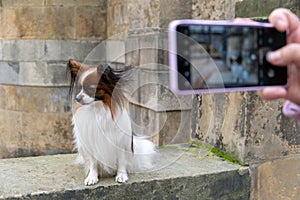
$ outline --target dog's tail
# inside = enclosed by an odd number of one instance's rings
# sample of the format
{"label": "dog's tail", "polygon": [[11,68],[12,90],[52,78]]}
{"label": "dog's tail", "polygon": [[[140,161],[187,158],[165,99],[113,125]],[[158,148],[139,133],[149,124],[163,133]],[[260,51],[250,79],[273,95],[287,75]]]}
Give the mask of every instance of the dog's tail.
{"label": "dog's tail", "polygon": [[155,162],[158,156],[158,150],[154,143],[147,139],[143,137],[138,137],[134,136],[133,139],[134,151],[133,166],[134,172],[145,172],[153,170],[155,165]]}

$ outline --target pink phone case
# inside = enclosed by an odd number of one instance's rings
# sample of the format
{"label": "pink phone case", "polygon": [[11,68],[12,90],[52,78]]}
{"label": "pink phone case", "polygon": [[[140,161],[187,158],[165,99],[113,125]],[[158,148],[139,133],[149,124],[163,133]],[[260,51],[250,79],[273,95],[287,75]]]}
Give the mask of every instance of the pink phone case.
{"label": "pink phone case", "polygon": [[[272,24],[257,22],[245,23],[230,21],[222,21],[204,20],[185,19],[181,20],[175,20],[170,23],[168,28],[169,46],[169,57],[170,73],[169,71],[170,77],[170,87],[173,92],[177,94],[183,95],[196,94],[219,93],[227,92],[246,91],[256,91],[262,89],[267,86],[255,86],[243,87],[223,88],[201,89],[197,89],[183,90],[179,89],[178,81],[177,60],[177,33],[176,29],[178,25],[211,25],[234,26],[239,26],[256,27],[260,27],[273,28]],[[284,87],[286,85],[281,85]]]}

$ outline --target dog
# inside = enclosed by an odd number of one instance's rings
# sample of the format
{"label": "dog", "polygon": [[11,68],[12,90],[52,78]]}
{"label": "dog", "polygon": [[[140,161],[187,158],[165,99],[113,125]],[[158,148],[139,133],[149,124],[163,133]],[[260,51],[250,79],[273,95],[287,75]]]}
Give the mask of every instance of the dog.
{"label": "dog", "polygon": [[73,115],[72,120],[75,148],[78,152],[77,161],[85,166],[86,178],[84,182],[85,185],[92,185],[99,182],[99,177],[115,176],[115,181],[119,183],[123,183],[128,181],[128,173],[140,172],[152,169],[157,148],[151,141],[146,138],[133,136],[130,117],[126,109],[126,100],[124,87],[127,83],[127,74],[128,70],[115,70],[106,64],[95,67],[91,67],[83,64],[75,60],[71,59],[67,65],[67,73],[70,78],[70,95],[72,100],[75,95],[75,102],[73,108]]}

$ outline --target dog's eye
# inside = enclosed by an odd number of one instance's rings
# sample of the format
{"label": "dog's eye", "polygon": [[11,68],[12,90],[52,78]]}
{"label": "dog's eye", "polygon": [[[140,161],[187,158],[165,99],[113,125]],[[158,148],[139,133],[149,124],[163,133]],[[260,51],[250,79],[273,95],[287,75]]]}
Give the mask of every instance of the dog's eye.
{"label": "dog's eye", "polygon": [[84,88],[85,90],[86,91],[91,94],[91,93],[95,93],[96,89],[94,86],[88,86]]}
{"label": "dog's eye", "polygon": [[109,83],[108,79],[106,74],[103,74],[101,77],[101,82],[106,83],[106,84]]}

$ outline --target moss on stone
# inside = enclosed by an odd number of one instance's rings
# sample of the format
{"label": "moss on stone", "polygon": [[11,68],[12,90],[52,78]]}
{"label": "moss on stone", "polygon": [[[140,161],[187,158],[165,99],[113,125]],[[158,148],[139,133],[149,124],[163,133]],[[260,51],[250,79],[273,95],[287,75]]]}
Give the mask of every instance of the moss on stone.
{"label": "moss on stone", "polygon": [[232,163],[242,165],[239,160],[236,159],[228,154],[217,149],[213,147],[210,152],[219,157]]}

